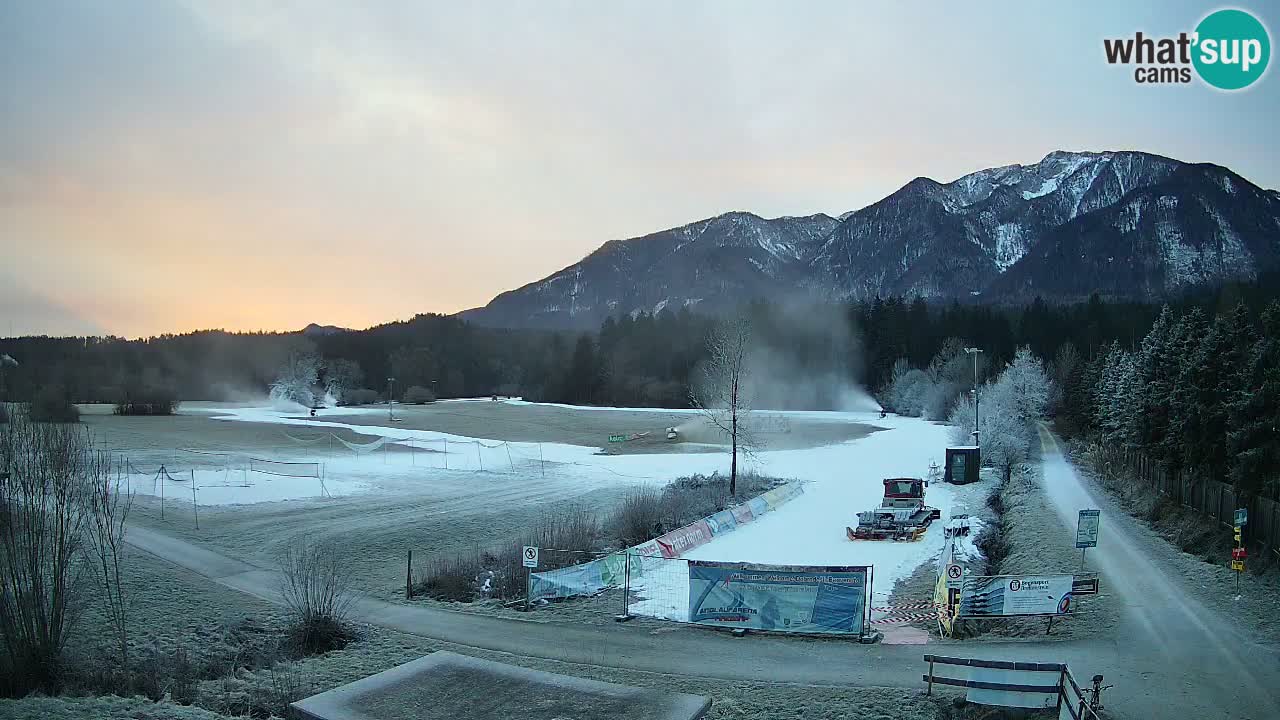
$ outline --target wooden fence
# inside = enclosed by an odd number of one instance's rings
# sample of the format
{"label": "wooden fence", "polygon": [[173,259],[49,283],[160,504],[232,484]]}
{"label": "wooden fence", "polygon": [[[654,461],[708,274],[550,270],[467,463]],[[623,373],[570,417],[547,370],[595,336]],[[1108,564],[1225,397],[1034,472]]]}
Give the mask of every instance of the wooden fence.
{"label": "wooden fence", "polygon": [[1231,485],[1203,477],[1198,471],[1187,469],[1171,472],[1161,464],[1133,451],[1108,449],[1108,461],[1126,467],[1139,479],[1180,504],[1213,518],[1225,527],[1232,527],[1236,508],[1247,508],[1248,518],[1242,534],[1246,545],[1261,547],[1280,556],[1280,502],[1269,498],[1238,493]]}

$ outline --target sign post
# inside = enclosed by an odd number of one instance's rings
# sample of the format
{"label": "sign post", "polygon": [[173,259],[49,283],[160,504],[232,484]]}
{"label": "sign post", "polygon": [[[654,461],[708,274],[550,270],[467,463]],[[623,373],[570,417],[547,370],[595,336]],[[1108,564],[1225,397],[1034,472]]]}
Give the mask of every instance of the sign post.
{"label": "sign post", "polygon": [[525,610],[528,611],[531,606],[531,579],[532,569],[537,569],[539,562],[539,548],[535,546],[523,546],[522,551],[522,564],[526,569],[526,597]]}
{"label": "sign post", "polygon": [[1087,548],[1097,546],[1100,522],[1100,511],[1096,509],[1083,509],[1079,511],[1076,543],[1076,547],[1081,549],[1081,571],[1084,571]]}
{"label": "sign post", "polygon": [[1247,507],[1234,510],[1234,541],[1235,545],[1232,550],[1231,568],[1235,573],[1237,598],[1239,593],[1240,576],[1245,568],[1245,560],[1247,553],[1242,538],[1242,528],[1247,522]]}

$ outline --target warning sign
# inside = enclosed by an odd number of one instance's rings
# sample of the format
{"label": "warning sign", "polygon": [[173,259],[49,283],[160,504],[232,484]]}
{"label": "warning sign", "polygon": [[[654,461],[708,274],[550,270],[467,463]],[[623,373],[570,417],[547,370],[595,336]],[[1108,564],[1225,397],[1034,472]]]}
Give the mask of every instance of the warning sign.
{"label": "warning sign", "polygon": [[963,574],[963,570],[961,566],[957,564],[949,564],[946,569],[947,578],[951,581],[956,581],[960,580]]}
{"label": "warning sign", "polygon": [[523,546],[522,559],[523,557],[523,566],[529,568],[537,568],[538,566],[539,548],[535,546]]}
{"label": "warning sign", "polygon": [[1231,563],[1231,569],[1238,572],[1243,572],[1245,565],[1244,561],[1240,560],[1233,560]]}

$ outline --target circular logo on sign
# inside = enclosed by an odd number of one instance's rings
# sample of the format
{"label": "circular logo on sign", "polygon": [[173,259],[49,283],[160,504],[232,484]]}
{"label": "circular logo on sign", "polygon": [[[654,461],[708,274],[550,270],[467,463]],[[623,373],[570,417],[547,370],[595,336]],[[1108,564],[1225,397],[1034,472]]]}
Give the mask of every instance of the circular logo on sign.
{"label": "circular logo on sign", "polygon": [[1071,595],[1067,593],[1061,600],[1058,606],[1057,610],[1059,614],[1065,614],[1070,612],[1071,608]]}
{"label": "circular logo on sign", "polygon": [[955,564],[948,566],[947,570],[947,574],[949,578],[954,579],[959,579],[962,574],[962,570],[960,566]]}
{"label": "circular logo on sign", "polygon": [[1224,90],[1238,90],[1253,84],[1266,72],[1270,53],[1270,38],[1264,25],[1250,13],[1237,9],[1222,9],[1209,14],[1196,27],[1192,62],[1201,78],[1211,86]]}
{"label": "circular logo on sign", "polygon": [[525,552],[525,556],[530,559],[535,558],[536,550],[531,547],[530,548],[526,548]]}
{"label": "circular logo on sign", "polygon": [[1021,587],[1021,582],[1018,578],[1010,581],[1009,586],[1010,591],[1015,592],[1019,591]]}

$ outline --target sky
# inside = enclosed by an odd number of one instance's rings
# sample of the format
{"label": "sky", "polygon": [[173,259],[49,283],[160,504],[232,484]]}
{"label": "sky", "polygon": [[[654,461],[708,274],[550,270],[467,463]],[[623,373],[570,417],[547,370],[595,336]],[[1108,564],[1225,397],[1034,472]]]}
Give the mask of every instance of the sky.
{"label": "sky", "polygon": [[[1280,188],[1279,83],[1274,70],[1245,92],[1225,93],[1200,85],[1143,86],[1103,59],[1102,38],[1190,31],[1217,3],[1151,3],[593,2],[278,1],[14,0],[0,4],[0,334],[112,334],[132,337],[205,328],[290,330],[314,322],[361,328],[426,312],[456,312],[568,266],[608,240],[637,236],[738,209],[767,216],[839,213],[869,205],[920,175],[946,182],[979,168],[1037,161],[1052,150],[1136,149],[1229,167],[1263,187]],[[1279,28],[1280,2],[1239,4]]]}

